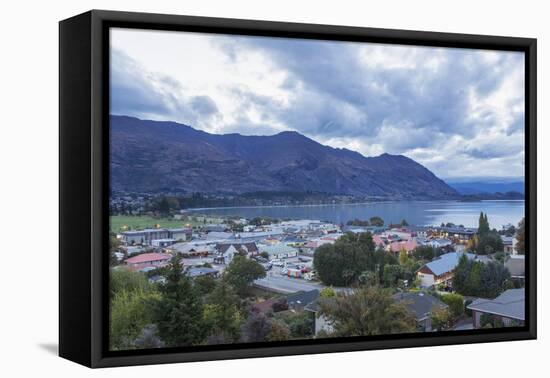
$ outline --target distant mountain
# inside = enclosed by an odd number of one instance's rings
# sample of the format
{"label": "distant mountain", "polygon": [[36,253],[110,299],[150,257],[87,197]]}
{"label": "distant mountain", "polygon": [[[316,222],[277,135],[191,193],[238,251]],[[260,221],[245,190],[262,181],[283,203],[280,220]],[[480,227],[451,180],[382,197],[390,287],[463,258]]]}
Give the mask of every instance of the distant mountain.
{"label": "distant mountain", "polygon": [[487,179],[483,180],[460,181],[456,182],[450,180],[446,181],[448,184],[461,194],[465,195],[480,194],[489,194],[500,193],[515,192],[523,194],[525,193],[525,182],[518,179],[511,180],[497,179]]}
{"label": "distant mountain", "polygon": [[270,136],[245,136],[238,134],[210,134],[185,125],[172,122],[147,121],[125,116],[111,116],[110,134],[111,184],[112,190],[139,192],[182,191],[233,194],[268,191],[319,192],[334,194],[381,197],[392,199],[438,199],[459,198],[458,193],[426,168],[405,156],[384,154],[377,157],[365,157],[356,152],[322,145],[296,132],[284,132]]}

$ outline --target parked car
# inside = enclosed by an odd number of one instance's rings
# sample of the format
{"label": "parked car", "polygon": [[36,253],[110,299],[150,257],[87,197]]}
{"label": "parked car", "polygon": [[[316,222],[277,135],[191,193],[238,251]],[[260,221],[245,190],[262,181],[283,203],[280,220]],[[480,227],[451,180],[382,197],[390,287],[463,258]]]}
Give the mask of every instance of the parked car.
{"label": "parked car", "polygon": [[315,280],[316,278],[316,272],[314,271],[309,272],[304,274],[304,279],[310,281]]}
{"label": "parked car", "polygon": [[280,267],[284,267],[285,266],[285,262],[284,262],[280,260],[273,260],[269,262],[274,266]]}
{"label": "parked car", "polygon": [[301,262],[307,262],[311,261],[311,259],[306,257],[300,257],[297,259]]}

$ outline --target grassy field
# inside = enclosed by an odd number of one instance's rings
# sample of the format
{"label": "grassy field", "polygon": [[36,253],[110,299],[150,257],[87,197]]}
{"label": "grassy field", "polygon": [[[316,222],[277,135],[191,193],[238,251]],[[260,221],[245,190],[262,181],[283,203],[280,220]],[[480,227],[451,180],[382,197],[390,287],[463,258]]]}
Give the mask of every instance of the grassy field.
{"label": "grassy field", "polygon": [[161,228],[178,228],[188,226],[194,226],[196,222],[184,220],[179,220],[164,218],[154,218],[150,216],[118,216],[110,216],[110,225],[111,231],[116,232],[127,230],[139,230],[147,228],[153,228],[157,225]]}

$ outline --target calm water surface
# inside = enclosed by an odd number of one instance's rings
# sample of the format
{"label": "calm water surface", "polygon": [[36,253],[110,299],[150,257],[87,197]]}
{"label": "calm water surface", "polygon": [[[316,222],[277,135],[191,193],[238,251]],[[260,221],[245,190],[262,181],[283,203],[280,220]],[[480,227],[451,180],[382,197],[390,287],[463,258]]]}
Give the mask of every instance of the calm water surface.
{"label": "calm water surface", "polygon": [[238,216],[248,218],[259,216],[266,216],[284,219],[313,219],[341,223],[354,219],[367,219],[375,215],[383,218],[386,224],[400,222],[402,218],[407,220],[409,224],[422,225],[437,225],[448,222],[469,227],[477,227],[479,214],[482,211],[487,214],[491,228],[500,228],[506,224],[516,225],[524,217],[525,205],[524,200],[515,200],[513,201],[488,201],[470,202],[448,201],[408,201],[353,204],[298,206],[233,207],[225,208],[194,209],[189,211],[201,214],[223,216]]}

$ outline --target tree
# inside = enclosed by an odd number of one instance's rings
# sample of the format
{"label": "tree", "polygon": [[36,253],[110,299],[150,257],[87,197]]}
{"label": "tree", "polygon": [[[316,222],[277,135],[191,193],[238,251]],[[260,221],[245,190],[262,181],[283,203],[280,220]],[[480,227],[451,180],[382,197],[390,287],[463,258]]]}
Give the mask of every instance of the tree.
{"label": "tree", "polygon": [[374,216],[369,219],[370,223],[372,226],[381,227],[384,225],[384,222],[382,218],[378,216]]}
{"label": "tree", "polygon": [[405,249],[401,249],[399,253],[399,264],[403,266],[407,265],[409,260],[408,254],[406,250]]}
{"label": "tree", "polygon": [[269,319],[262,313],[258,311],[251,311],[246,321],[243,325],[241,329],[242,334],[241,339],[244,342],[262,342],[266,341],[267,336],[271,330],[271,323]]}
{"label": "tree", "polygon": [[466,255],[462,255],[457,266],[454,271],[453,284],[454,289],[460,294],[468,296],[474,296],[486,298],[493,298],[497,296],[506,288],[507,282],[510,278],[510,272],[501,264],[493,262],[484,263],[482,262],[468,259]]}
{"label": "tree", "polygon": [[361,273],[367,270],[374,270],[383,258],[383,254],[376,252],[371,233],[367,233],[353,234],[349,233],[344,235],[333,244],[326,244],[319,247],[316,251],[314,257],[313,265],[321,281],[327,285],[342,286],[346,286],[356,282]]}
{"label": "tree", "polygon": [[453,317],[457,318],[463,315],[464,311],[464,298],[462,295],[454,293],[450,293],[442,296],[441,299],[443,302],[449,306],[449,309]]}
{"label": "tree", "polygon": [[437,249],[431,246],[427,245],[420,245],[415,248],[412,253],[413,257],[420,260],[426,260],[431,261],[431,260],[439,255],[439,253]]}
{"label": "tree", "polygon": [[408,221],[407,223],[406,219],[402,219],[400,223],[401,226],[404,227],[409,226]]}
{"label": "tree", "polygon": [[384,286],[389,287],[396,287],[399,279],[405,279],[405,270],[402,266],[398,265],[385,265],[384,267],[382,279]]}
{"label": "tree", "polygon": [[205,276],[200,276],[195,278],[194,281],[194,285],[198,292],[201,296],[205,296],[211,293],[216,287],[216,279],[210,275],[203,275]]}
{"label": "tree", "polygon": [[515,248],[518,253],[524,255],[525,253],[525,218],[522,218],[518,225],[516,237],[516,244]]}
{"label": "tree", "polygon": [[503,251],[503,244],[502,240],[500,236],[496,231],[493,230],[480,237],[477,246],[477,254],[492,254],[496,252]]}
{"label": "tree", "polygon": [[334,298],[324,299],[319,300],[320,314],[326,317],[334,329],[333,335],[343,337],[356,336],[383,335],[395,333],[416,332],[416,321],[403,303],[398,303],[392,298],[390,290],[371,287],[362,287],[351,293],[343,293]]}
{"label": "tree", "polygon": [[270,330],[267,335],[266,338],[267,341],[284,341],[289,339],[291,334],[290,330],[286,324],[280,321],[276,320],[272,320],[270,326]]}
{"label": "tree", "polygon": [[138,346],[133,343],[140,335],[144,327],[153,322],[153,313],[150,305],[151,301],[160,299],[159,293],[152,291],[148,291],[138,289],[134,290],[127,290],[117,291],[111,299],[110,308],[110,334],[109,338],[110,348],[114,350],[134,349]]}
{"label": "tree", "polygon": [[197,292],[191,283],[190,279],[182,274],[181,257],[177,255],[171,261],[169,266],[166,284],[161,286],[161,290],[162,297],[154,303],[154,320],[157,325],[160,338],[165,342],[167,347],[186,346],[200,344],[205,340],[208,330],[203,319],[203,307]]}
{"label": "tree", "polygon": [[144,327],[139,335],[134,342],[135,347],[138,349],[145,349],[160,348],[164,347],[164,343],[158,336],[158,331],[157,326],[153,324],[149,324]]}
{"label": "tree", "polygon": [[238,309],[240,301],[234,290],[225,278],[221,278],[212,293],[208,296],[203,315],[205,322],[210,330],[209,340],[216,340],[228,343],[237,342],[240,338],[240,328],[242,319]]}
{"label": "tree", "polygon": [[115,253],[119,251],[120,244],[121,244],[119,239],[113,234],[111,234],[110,237],[109,261],[109,266],[113,267],[119,264],[119,261],[115,254]]}
{"label": "tree", "polygon": [[235,289],[239,295],[244,296],[248,294],[250,284],[255,280],[267,276],[264,267],[256,261],[240,255],[236,255],[227,267],[225,271],[225,278]]}
{"label": "tree", "polygon": [[329,287],[323,287],[325,288],[321,289],[320,294],[319,292],[320,297],[325,298],[331,298],[336,296],[336,292],[335,291],[332,287],[328,286]]}
{"label": "tree", "polygon": [[110,272],[110,280],[109,280],[111,296],[112,297],[117,293],[125,291],[129,292],[134,291],[142,291],[147,292],[153,290],[153,286],[148,282],[146,275],[138,272],[133,272],[125,269],[121,268],[111,269]]}
{"label": "tree", "polygon": [[478,226],[478,234],[481,238],[482,237],[487,234],[490,230],[489,224],[488,222],[487,215],[482,212],[481,212],[479,217]]}
{"label": "tree", "polygon": [[439,331],[450,328],[451,318],[452,318],[449,309],[445,308],[437,307],[432,310],[430,316],[433,330],[434,329]]}

